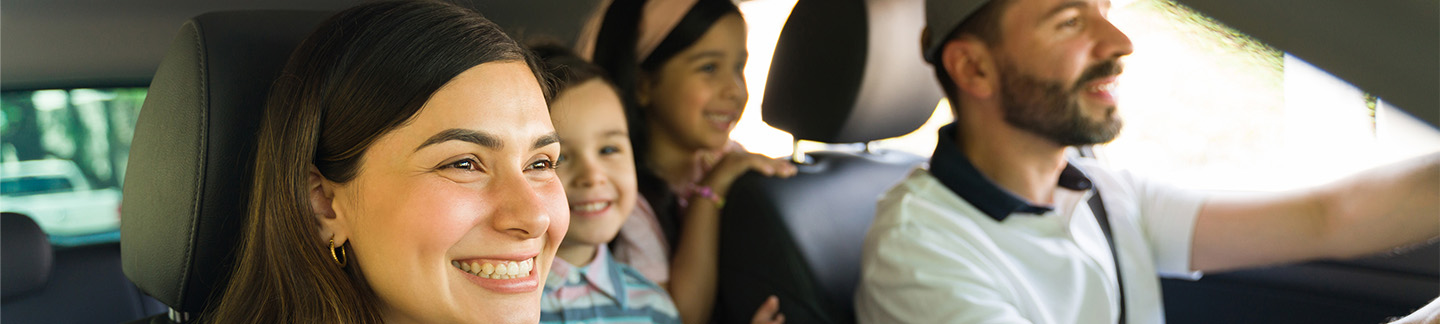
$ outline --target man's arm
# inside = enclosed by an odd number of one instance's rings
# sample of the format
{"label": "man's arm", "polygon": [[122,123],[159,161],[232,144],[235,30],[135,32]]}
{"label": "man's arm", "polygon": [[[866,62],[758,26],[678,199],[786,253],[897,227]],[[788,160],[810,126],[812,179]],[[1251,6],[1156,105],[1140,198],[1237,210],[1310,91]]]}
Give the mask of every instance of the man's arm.
{"label": "man's arm", "polygon": [[1440,152],[1366,171],[1320,187],[1260,197],[1232,198],[1218,197],[1204,203],[1197,217],[1191,263],[1193,270],[1215,271],[1292,262],[1318,258],[1349,258],[1382,251],[1390,248],[1420,242],[1440,235]]}

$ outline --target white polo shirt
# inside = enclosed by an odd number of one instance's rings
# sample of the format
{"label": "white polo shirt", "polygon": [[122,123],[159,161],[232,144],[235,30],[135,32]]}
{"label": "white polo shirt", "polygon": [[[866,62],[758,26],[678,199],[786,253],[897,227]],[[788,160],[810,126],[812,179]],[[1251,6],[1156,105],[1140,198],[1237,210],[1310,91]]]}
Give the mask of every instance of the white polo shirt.
{"label": "white polo shirt", "polygon": [[873,224],[865,239],[862,260],[862,279],[855,299],[860,323],[1118,323],[1119,296],[1114,264],[1107,241],[1087,203],[1095,187],[1101,192],[1110,220],[1123,274],[1128,323],[1164,323],[1158,272],[1180,277],[1198,278],[1198,273],[1188,270],[1195,219],[1204,197],[1198,194],[1152,183],[1125,173],[1113,173],[1087,160],[1070,161],[1054,194],[1055,206],[1035,206],[991,183],[972,166],[951,139],[953,125],[941,128],[940,142],[928,168],[918,168],[881,198]]}

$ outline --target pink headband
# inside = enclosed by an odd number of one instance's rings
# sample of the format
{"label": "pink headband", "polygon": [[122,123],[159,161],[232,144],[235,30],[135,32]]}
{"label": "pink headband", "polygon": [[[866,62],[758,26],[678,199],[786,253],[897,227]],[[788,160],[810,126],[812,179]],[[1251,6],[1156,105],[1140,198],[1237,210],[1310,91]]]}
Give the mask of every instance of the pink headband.
{"label": "pink headband", "polygon": [[[644,61],[676,26],[691,8],[696,4],[699,0],[648,0],[642,10],[635,51],[637,63]],[[574,50],[583,58],[592,61],[595,48],[597,36],[605,14],[612,1],[604,0],[582,29]]]}

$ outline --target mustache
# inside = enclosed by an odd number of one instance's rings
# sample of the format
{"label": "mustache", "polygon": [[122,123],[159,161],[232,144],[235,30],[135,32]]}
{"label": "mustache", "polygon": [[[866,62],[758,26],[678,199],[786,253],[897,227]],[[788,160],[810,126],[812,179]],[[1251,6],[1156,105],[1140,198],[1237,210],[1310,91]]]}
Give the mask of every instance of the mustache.
{"label": "mustache", "polygon": [[1095,80],[1120,75],[1123,71],[1123,65],[1116,59],[1112,59],[1098,63],[1086,69],[1078,79],[1074,86],[1074,91],[1078,91],[1083,90],[1085,84]]}

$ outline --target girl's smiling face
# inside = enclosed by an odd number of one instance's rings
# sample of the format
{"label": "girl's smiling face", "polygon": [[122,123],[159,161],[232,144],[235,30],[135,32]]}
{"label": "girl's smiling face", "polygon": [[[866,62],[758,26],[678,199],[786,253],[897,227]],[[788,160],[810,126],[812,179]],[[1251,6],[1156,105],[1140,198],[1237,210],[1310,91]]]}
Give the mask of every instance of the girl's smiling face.
{"label": "girl's smiling face", "polygon": [[[558,170],[568,201],[572,224],[563,244],[602,245],[613,239],[636,203],[637,195],[636,172],[622,104],[613,87],[599,79],[593,79],[565,89],[551,104],[551,116],[558,133],[564,142],[561,151],[562,165]],[[585,260],[567,260],[577,264]]]}
{"label": "girl's smiling face", "polygon": [[694,149],[720,149],[729,142],[729,134],[740,117],[748,97],[743,71],[747,59],[745,22],[739,14],[727,14],[719,19],[692,45],[662,64],[659,70],[642,78],[638,95],[641,105],[647,107],[648,121],[652,136],[667,137],[669,141]]}
{"label": "girl's smiling face", "polygon": [[[322,219],[322,236],[335,235],[335,244],[350,243],[350,266],[358,266],[377,297],[386,322],[412,322],[533,323],[538,321],[541,288],[569,223],[564,193],[553,165],[560,155],[558,136],[554,133],[538,83],[524,61],[484,63],[466,70],[437,91],[409,121],[377,139],[364,154],[355,179],[341,185],[324,180],[322,188],[335,217]],[[465,270],[487,268],[491,271]]]}

